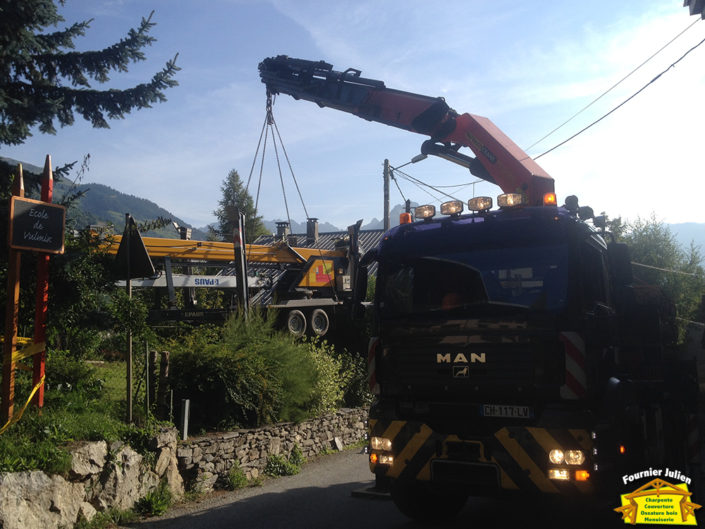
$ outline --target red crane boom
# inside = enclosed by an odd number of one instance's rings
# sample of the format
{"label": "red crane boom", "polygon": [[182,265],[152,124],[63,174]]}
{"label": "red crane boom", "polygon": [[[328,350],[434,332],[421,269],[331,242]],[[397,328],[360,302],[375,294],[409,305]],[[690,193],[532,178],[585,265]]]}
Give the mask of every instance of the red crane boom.
{"label": "red crane boom", "polygon": [[[263,60],[259,66],[260,76],[270,95],[280,93],[353,114],[364,119],[430,136],[422,145],[421,152],[442,157],[466,167],[476,176],[497,185],[506,193],[523,193],[529,205],[541,205],[545,194],[554,192],[554,181],[539,165],[487,118],[467,113],[459,114],[440,97],[433,97],[387,88],[382,81],[360,77],[361,71],[351,68],[339,73],[327,62],[296,59],[281,55]],[[473,158],[459,152],[461,146],[469,147],[477,157]]]}

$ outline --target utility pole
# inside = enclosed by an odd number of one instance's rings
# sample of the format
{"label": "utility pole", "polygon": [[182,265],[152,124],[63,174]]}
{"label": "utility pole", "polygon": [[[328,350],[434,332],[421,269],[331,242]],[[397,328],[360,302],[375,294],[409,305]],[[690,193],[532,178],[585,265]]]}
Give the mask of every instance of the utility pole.
{"label": "utility pole", "polygon": [[384,163],[383,175],[384,183],[384,214],[383,212],[384,220],[383,218],[384,230],[386,233],[390,228],[390,219],[389,196],[390,170],[389,160],[385,158]]}

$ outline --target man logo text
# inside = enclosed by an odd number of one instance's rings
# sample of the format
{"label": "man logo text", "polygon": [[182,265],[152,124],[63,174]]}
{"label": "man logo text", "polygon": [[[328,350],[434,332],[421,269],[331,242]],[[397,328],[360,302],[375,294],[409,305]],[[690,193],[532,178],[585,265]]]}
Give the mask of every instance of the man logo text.
{"label": "man logo text", "polygon": [[436,361],[438,364],[447,363],[466,363],[486,363],[486,353],[470,353],[470,357],[469,362],[465,354],[461,353],[458,353],[454,355],[450,353],[442,354],[438,353],[436,356]]}

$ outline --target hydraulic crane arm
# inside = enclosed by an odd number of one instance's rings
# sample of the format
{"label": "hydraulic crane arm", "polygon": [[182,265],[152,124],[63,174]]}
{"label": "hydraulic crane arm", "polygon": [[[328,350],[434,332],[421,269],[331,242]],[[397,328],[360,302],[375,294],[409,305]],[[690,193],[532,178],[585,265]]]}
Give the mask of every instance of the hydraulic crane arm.
{"label": "hydraulic crane arm", "polygon": [[[542,204],[544,194],[554,191],[554,181],[542,168],[487,118],[466,113],[461,115],[449,107],[443,98],[427,96],[386,88],[384,82],[361,77],[359,70],[349,69],[342,72],[334,71],[329,63],[278,56],[266,59],[259,64],[260,77],[270,95],[281,93],[356,115],[364,119],[431,136],[422,146],[422,153],[439,156],[469,168],[474,175],[497,185],[505,192],[522,192],[531,205]],[[461,146],[466,146],[474,152],[476,159],[458,152]]]}

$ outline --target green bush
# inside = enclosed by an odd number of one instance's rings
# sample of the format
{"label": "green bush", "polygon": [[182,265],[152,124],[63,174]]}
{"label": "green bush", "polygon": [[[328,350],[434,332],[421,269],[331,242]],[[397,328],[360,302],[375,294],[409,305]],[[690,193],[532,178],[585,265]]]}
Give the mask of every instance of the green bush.
{"label": "green bush", "polygon": [[47,357],[46,372],[46,389],[54,393],[82,393],[87,399],[94,399],[100,396],[104,386],[104,381],[99,378],[96,369],[82,360],[76,358],[67,351],[50,351]]}
{"label": "green bush", "polygon": [[224,487],[229,490],[235,490],[246,487],[248,483],[247,477],[244,472],[236,461],[231,467],[225,480]]}
{"label": "green bush", "polygon": [[241,317],[232,317],[220,331],[210,328],[182,336],[179,342],[171,342],[172,357],[170,381],[176,401],[189,398],[191,412],[190,423],[193,430],[223,429],[237,427],[254,427],[269,423],[283,421],[298,421],[335,410],[341,406],[358,406],[370,402],[366,386],[366,363],[364,358],[344,350],[340,352],[324,340],[300,340],[274,327],[274,318],[265,319],[261,313],[253,311],[246,323]]}
{"label": "green bush", "polygon": [[246,325],[241,318],[231,318],[224,328],[222,341],[208,344],[199,349],[181,348],[174,351],[171,369],[171,383],[177,400],[187,398],[191,401],[191,423],[194,429],[205,428],[222,428],[256,426],[277,421],[300,420],[308,416],[313,398],[312,394],[316,379],[316,367],[306,345],[298,343],[290,336],[274,329],[273,324],[254,312]]}
{"label": "green bush", "polygon": [[306,461],[300,448],[296,443],[293,448],[289,457],[289,462],[296,466],[301,467]]}
{"label": "green bush", "polygon": [[350,374],[343,370],[343,363],[336,355],[334,350],[324,341],[312,340],[307,343],[311,357],[315,365],[316,379],[314,387],[311,411],[316,415],[322,414],[334,411],[343,403],[344,389],[349,381]]}
{"label": "green bush", "polygon": [[272,476],[285,476],[298,474],[300,471],[300,466],[294,464],[281,455],[272,455],[267,458],[267,462],[264,471],[265,474]]}
{"label": "green bush", "polygon": [[148,493],[135,504],[135,511],[140,514],[147,516],[158,516],[165,513],[173,502],[173,496],[166,481],[161,481],[158,487]]}

